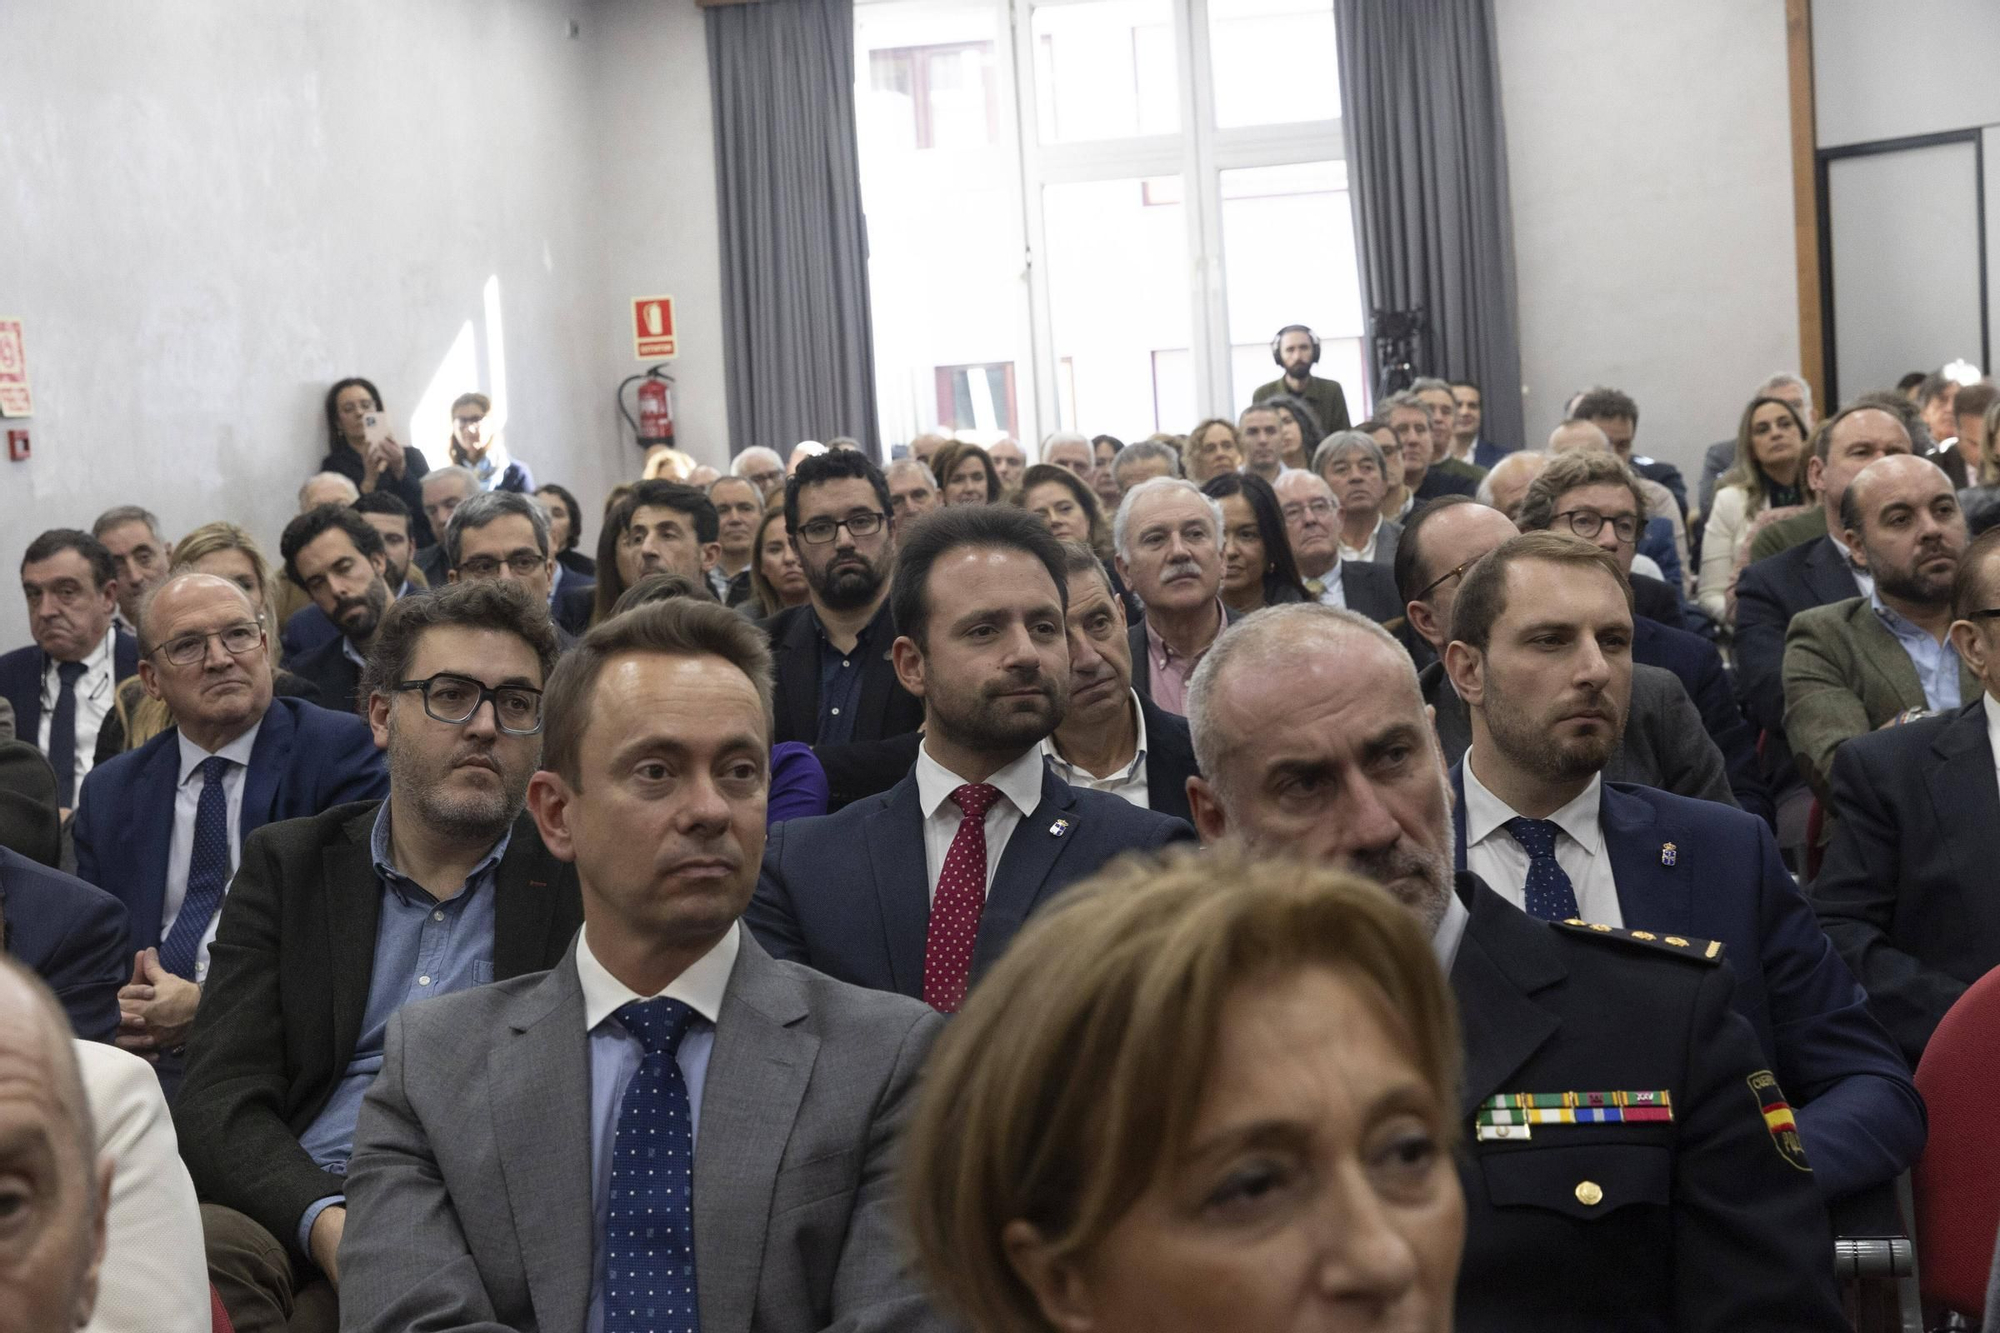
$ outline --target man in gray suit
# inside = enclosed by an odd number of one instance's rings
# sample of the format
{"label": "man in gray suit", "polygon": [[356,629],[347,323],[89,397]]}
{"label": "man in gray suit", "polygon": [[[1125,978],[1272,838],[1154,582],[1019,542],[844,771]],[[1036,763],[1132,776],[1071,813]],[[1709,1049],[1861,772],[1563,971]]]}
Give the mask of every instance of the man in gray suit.
{"label": "man in gray suit", "polygon": [[913,1330],[945,1327],[904,1271],[890,1173],[918,1068],[942,1021],[917,1000],[852,987],[768,956],[738,921],[756,884],[764,835],[772,715],[770,651],[754,626],[718,605],[679,600],[640,608],[595,627],[561,663],[546,692],[545,765],[530,787],[529,802],[549,850],[576,865],[586,921],[573,949],[554,970],[410,1006],[391,1020],[383,1066],[363,1109],[346,1188],[354,1221],[341,1252],[343,1327],[352,1330],[502,1326],[565,1333],[634,1330]]}
{"label": "man in gray suit", "polygon": [[[1628,724],[1604,771],[1616,779],[1736,807],[1721,752],[1703,728],[1701,716],[1678,678],[1667,670],[1634,663]],[[1450,638],[1450,622],[1463,573],[1477,560],[1518,533],[1513,523],[1496,509],[1459,497],[1445,497],[1413,517],[1399,548],[1398,575],[1411,630],[1440,655]],[[1418,677],[1425,701],[1434,711],[1434,728],[1447,765],[1456,765],[1471,744],[1471,714],[1446,675],[1441,662],[1432,659]]]}

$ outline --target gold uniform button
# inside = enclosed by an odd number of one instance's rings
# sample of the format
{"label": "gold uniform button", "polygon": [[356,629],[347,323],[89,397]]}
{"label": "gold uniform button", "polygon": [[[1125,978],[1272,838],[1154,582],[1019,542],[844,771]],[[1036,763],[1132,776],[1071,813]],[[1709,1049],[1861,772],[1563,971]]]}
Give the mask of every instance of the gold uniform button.
{"label": "gold uniform button", "polygon": [[1585,1206],[1594,1206],[1601,1202],[1603,1195],[1601,1187],[1593,1181],[1585,1180],[1576,1185],[1574,1192],[1576,1199]]}

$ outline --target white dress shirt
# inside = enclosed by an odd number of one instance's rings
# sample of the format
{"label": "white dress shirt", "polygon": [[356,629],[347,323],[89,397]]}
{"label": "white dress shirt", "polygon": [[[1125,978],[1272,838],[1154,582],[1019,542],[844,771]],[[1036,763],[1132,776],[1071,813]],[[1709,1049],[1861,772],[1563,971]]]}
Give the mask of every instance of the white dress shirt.
{"label": "white dress shirt", "polygon": [[1371,530],[1365,544],[1358,548],[1349,547],[1343,541],[1339,545],[1339,553],[1342,561],[1352,560],[1364,563],[1374,562],[1382,527],[1386,519],[1378,515],[1377,523]]}
{"label": "white dress shirt", "polygon": [[1995,757],[1996,767],[1996,781],[2000,781],[2000,704],[1990,692],[1982,692],[1981,701],[1987,725],[1989,745]]}
{"label": "white dress shirt", "polygon": [[1042,742],[1041,751],[1050,761],[1056,774],[1071,786],[1112,794],[1141,809],[1150,809],[1149,781],[1145,764],[1148,748],[1145,717],[1135,691],[1128,691],[1137,728],[1136,749],[1130,764],[1105,777],[1100,778],[1065,759],[1057,747],[1053,734]]}
{"label": "white dress shirt", "polygon": [[[83,779],[93,767],[96,742],[101,725],[115,704],[115,640],[117,631],[114,624],[102,641],[83,661],[84,671],[75,684],[75,791],[80,798]],[[49,657],[43,674],[38,744],[45,755],[49,752],[52,723],[61,690],[58,662]]]}
{"label": "white dress shirt", "polygon": [[[1044,764],[1041,746],[1035,746],[985,780],[1002,793],[985,814],[986,884],[990,893],[998,863],[1015,828],[1041,801]],[[943,866],[963,816],[958,806],[946,798],[967,780],[952,773],[930,755],[927,742],[920,749],[915,768],[920,806],[924,819],[924,840],[929,896],[934,901]]]}
{"label": "white dress shirt", "polygon": [[1875,590],[1875,581],[1871,572],[1856,565],[1850,549],[1837,534],[1829,529],[1828,538],[1843,558],[1849,571],[1856,583],[1860,595],[1865,598],[1873,598]]}
{"label": "white dress shirt", "polygon": [[1469,921],[1469,911],[1454,891],[1448,894],[1445,913],[1432,939],[1432,950],[1444,973],[1449,977],[1455,962],[1456,955]]}
{"label": "white dress shirt", "polygon": [[[168,855],[160,938],[164,941],[172,928],[186,896],[199,800],[204,784],[199,766],[212,755],[190,740],[184,732],[177,732],[180,765]],[[214,754],[232,761],[222,779],[227,811],[228,848],[232,875],[240,860],[242,803],[250,758],[262,721],[258,722]],[[220,917],[219,904],[198,944],[194,981],[203,983],[209,964],[209,951]]]}
{"label": "white dress shirt", "polygon": [[211,1313],[198,1200],[188,1172],[180,1159],[173,1123],[157,1077],[147,1061],[111,1045],[75,1039],[74,1047],[97,1135],[97,1150],[115,1161],[110,1203],[106,1215],[106,1250],[95,1309],[84,1333],[209,1333]]}
{"label": "white dress shirt", "polygon": [[[1593,776],[1585,790],[1547,817],[1559,827],[1555,849],[1556,862],[1569,877],[1583,920],[1622,928],[1623,922],[1612,868],[1600,825],[1601,776]],[[1531,858],[1504,825],[1519,814],[1481,784],[1474,771],[1474,750],[1468,750],[1464,764],[1467,869],[1516,907],[1525,909],[1525,888]]]}

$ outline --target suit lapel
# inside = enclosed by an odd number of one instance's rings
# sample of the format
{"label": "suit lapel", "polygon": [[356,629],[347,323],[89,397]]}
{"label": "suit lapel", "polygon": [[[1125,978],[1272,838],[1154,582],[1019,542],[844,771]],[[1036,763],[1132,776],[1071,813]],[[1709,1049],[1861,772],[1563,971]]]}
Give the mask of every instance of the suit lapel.
{"label": "suit lapel", "polygon": [[1044,760],[1041,801],[1016,826],[997,865],[980,920],[970,974],[976,979],[1003,951],[1043,897],[1051,871],[1065,849],[1083,834],[1084,817],[1078,812],[1075,791],[1051,772]]}
{"label": "suit lapel", "polygon": [[130,906],[134,939],[144,948],[163,942],[163,916],[179,771],[178,733],[170,728],[145,761],[145,767],[133,786],[139,803],[130,832],[135,844],[135,863],[142,877]]}
{"label": "suit lapel", "polygon": [[703,1333],[748,1333],[751,1325],[776,1178],[817,1057],[819,1039],[799,1025],[808,1011],[798,983],[773,964],[746,929],[724,999],[705,1080],[694,1172],[695,1244]]}
{"label": "suit lapel", "polygon": [[1855,650],[1864,668],[1875,675],[1883,688],[1891,694],[1899,710],[1925,707],[1927,702],[1915,669],[1906,652],[1875,613],[1867,600],[1863,598],[1850,615],[1850,622],[1854,627]]}
{"label": "suit lapel", "polygon": [[779,677],[792,683],[792,687],[781,691],[785,701],[788,731],[791,738],[811,744],[817,739],[819,672],[817,645],[818,636],[810,607],[806,606],[794,612],[780,648],[781,658]]}
{"label": "suit lapel", "polygon": [[1466,1059],[1462,1112],[1468,1120],[1482,1101],[1496,1093],[1560,1029],[1560,1017],[1533,998],[1536,993],[1563,980],[1568,975],[1553,947],[1547,926],[1515,910],[1472,876],[1461,875],[1460,886],[1471,885],[1470,917],[1452,966],[1450,981],[1461,1015]]}
{"label": "suit lapel", "polygon": [[884,805],[864,820],[864,840],[871,863],[873,885],[894,987],[901,994],[921,996],[930,902],[921,805],[913,772],[892,788]]}
{"label": "suit lapel", "polygon": [[367,1005],[381,910],[381,887],[373,869],[369,838],[381,804],[377,801],[346,824],[341,835],[322,851],[323,946],[331,959],[334,1043],[333,1069],[341,1070],[356,1048]]}
{"label": "suit lapel", "polygon": [[289,708],[274,699],[265,714],[252,750],[246,773],[239,825],[239,852],[242,841],[272,818],[280,775],[289,770],[295,731],[293,716]]}
{"label": "suit lapel", "polygon": [[1131,684],[1141,697],[1150,699],[1150,662],[1144,624],[1141,620],[1128,627],[1128,646],[1131,658]]}
{"label": "suit lapel", "polygon": [[1467,820],[1463,768],[1464,762],[1462,757],[1449,770],[1453,801],[1454,871],[1465,873],[1468,853],[1466,824]]}
{"label": "suit lapel", "polygon": [[[1975,702],[1941,732],[1931,747],[1939,762],[1925,768],[1924,781],[1939,829],[1952,830],[1950,853],[1966,884],[1984,884],[2000,861],[2000,786],[1996,786],[1995,761],[1988,732],[1985,707]],[[1991,901],[1990,894],[1978,893],[1967,896],[1983,905]]]}
{"label": "suit lapel", "polygon": [[1664,848],[1670,841],[1689,842],[1685,837],[1674,839],[1675,829],[1661,824],[1652,805],[1605,782],[1600,793],[1600,826],[1612,870],[1620,909],[1626,927],[1685,933],[1692,931],[1693,873],[1666,865]]}
{"label": "suit lapel", "polygon": [[861,682],[856,708],[854,735],[857,740],[881,736],[886,732],[887,711],[898,684],[890,655],[895,639],[893,616],[887,597],[867,628],[864,642],[857,644],[857,652],[866,654],[861,667]]}
{"label": "suit lapel", "polygon": [[1805,561],[1805,576],[1807,584],[1820,606],[1859,596],[1859,585],[1841,552],[1827,536],[1814,544]]}
{"label": "suit lapel", "polygon": [[507,851],[495,871],[494,975],[496,980],[525,974],[547,967],[555,901],[562,865],[546,852],[531,815],[525,811],[516,819]]}
{"label": "suit lapel", "polygon": [[591,1078],[583,997],[572,952],[516,1004],[491,1056],[490,1113],[505,1187],[538,1326],[548,1329],[579,1329],[585,1325],[595,1264],[593,1190],[590,1148]]}

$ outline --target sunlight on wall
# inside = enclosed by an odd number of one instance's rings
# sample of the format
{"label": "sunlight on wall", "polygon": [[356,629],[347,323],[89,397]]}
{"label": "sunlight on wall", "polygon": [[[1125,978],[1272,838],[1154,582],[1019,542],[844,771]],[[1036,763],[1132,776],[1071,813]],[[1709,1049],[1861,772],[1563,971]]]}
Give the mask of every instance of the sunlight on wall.
{"label": "sunlight on wall", "polygon": [[487,374],[485,391],[491,399],[492,405],[485,427],[486,437],[500,439],[508,418],[508,392],[504,335],[498,274],[489,277],[482,290],[485,318],[485,343]]}
{"label": "sunlight on wall", "polygon": [[448,465],[451,460],[448,449],[451,431],[451,404],[460,394],[479,388],[479,379],[473,322],[469,319],[464,322],[417,404],[410,427],[412,444],[420,450],[432,468]]}

